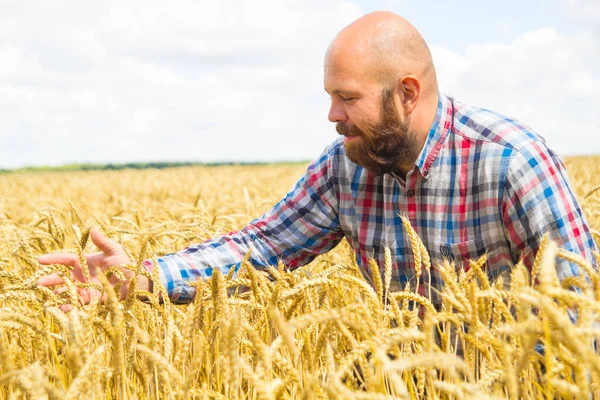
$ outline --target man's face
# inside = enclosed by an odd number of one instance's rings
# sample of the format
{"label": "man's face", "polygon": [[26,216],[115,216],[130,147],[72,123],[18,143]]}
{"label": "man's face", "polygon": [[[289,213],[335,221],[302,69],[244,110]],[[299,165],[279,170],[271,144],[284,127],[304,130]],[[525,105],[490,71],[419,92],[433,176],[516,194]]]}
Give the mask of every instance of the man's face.
{"label": "man's face", "polygon": [[392,89],[384,89],[381,93],[381,107],[379,117],[375,120],[365,120],[360,126],[349,121],[338,121],[335,126],[339,134],[345,136],[344,147],[349,159],[377,175],[396,172],[401,164],[406,164],[406,160],[410,160],[416,158],[418,154],[418,146],[416,137],[413,132],[409,131],[407,123],[400,120],[394,101],[394,94]]}
{"label": "man's face", "polygon": [[419,150],[415,134],[408,129],[407,121],[401,121],[394,100],[394,94],[393,89],[382,89],[380,97],[380,105],[378,115],[374,116],[367,113],[362,115],[355,112],[356,123],[347,118],[345,121],[341,120],[336,122],[336,129],[338,133],[345,136],[344,146],[349,159],[377,175],[388,173],[398,172],[398,167],[402,164],[406,164],[408,160],[416,159]]}
{"label": "man's face", "polygon": [[399,167],[414,162],[420,151],[416,135],[409,128],[409,117],[396,107],[394,86],[389,87],[382,84],[376,66],[369,62],[368,57],[360,56],[355,47],[348,48],[331,46],[326,55],[324,69],[324,88],[332,96],[328,119],[335,123],[338,133],[345,136],[344,146],[348,157],[354,162],[372,172],[379,175],[386,173],[398,172]]}

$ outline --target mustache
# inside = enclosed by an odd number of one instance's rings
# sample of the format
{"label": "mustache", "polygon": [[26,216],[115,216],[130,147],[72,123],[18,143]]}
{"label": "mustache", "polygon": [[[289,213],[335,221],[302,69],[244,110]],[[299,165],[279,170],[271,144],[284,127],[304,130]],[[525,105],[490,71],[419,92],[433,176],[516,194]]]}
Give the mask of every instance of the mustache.
{"label": "mustache", "polygon": [[339,134],[347,137],[350,136],[364,136],[364,132],[360,129],[354,125],[350,126],[344,124],[340,122],[336,122],[336,130]]}

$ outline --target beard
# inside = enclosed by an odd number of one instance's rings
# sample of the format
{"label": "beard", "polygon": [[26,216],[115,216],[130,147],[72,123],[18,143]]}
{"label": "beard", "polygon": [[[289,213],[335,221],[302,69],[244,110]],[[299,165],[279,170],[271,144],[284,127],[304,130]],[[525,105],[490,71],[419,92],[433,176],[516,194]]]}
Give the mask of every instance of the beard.
{"label": "beard", "polygon": [[382,115],[379,121],[368,124],[365,128],[361,129],[354,125],[348,126],[340,122],[336,123],[336,129],[339,134],[349,137],[356,136],[357,138],[344,143],[346,153],[350,160],[377,175],[398,172],[400,165],[415,161],[420,151],[416,135],[408,129],[408,124],[400,121],[393,97],[393,91],[385,88],[382,93]]}

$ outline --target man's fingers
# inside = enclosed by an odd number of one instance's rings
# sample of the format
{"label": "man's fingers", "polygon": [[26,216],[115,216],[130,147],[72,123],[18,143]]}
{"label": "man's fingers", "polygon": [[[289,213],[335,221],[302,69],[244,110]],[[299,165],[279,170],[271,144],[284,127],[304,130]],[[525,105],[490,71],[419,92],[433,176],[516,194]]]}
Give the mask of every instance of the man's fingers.
{"label": "man's fingers", "polygon": [[71,311],[74,308],[70,305],[68,304],[64,304],[58,307],[63,313],[67,313]]}
{"label": "man's fingers", "polygon": [[93,243],[103,252],[108,255],[114,254],[121,250],[121,246],[117,243],[102,234],[98,228],[93,228],[90,232],[90,236]]}
{"label": "man's fingers", "polygon": [[91,288],[90,289],[84,288],[78,288],[78,292],[83,305],[89,304],[92,302],[98,301],[102,301],[103,293],[95,289]]}
{"label": "man's fingers", "polygon": [[54,254],[47,254],[43,255],[38,258],[38,262],[43,265],[57,264],[61,264],[73,267],[79,266],[79,261],[78,256],[74,254],[62,253],[56,253]]}
{"label": "man's fingers", "polygon": [[64,281],[58,274],[55,273],[50,275],[42,277],[38,280],[37,285],[44,286],[52,286],[61,285],[65,282]]}
{"label": "man's fingers", "polygon": [[61,286],[53,290],[54,294],[58,296],[67,291],[68,291],[69,288],[66,286]]}

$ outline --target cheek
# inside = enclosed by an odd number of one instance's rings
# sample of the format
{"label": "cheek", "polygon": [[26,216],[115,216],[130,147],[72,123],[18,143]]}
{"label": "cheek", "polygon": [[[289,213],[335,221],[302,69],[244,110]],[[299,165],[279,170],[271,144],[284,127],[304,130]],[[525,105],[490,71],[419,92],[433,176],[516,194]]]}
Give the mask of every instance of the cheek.
{"label": "cheek", "polygon": [[370,132],[369,133],[369,128],[371,125],[368,120],[366,120],[357,116],[352,116],[354,117],[349,116],[347,123],[348,126],[358,130],[364,135],[368,135]]}
{"label": "cheek", "polygon": [[362,129],[369,121],[369,114],[366,110],[361,107],[355,106],[349,106],[346,110],[346,114],[348,119],[348,123],[356,126]]}
{"label": "cheek", "polygon": [[361,110],[360,112],[348,113],[349,120],[360,128],[363,129],[370,127],[373,127],[378,125],[380,121],[380,115],[369,110]]}

